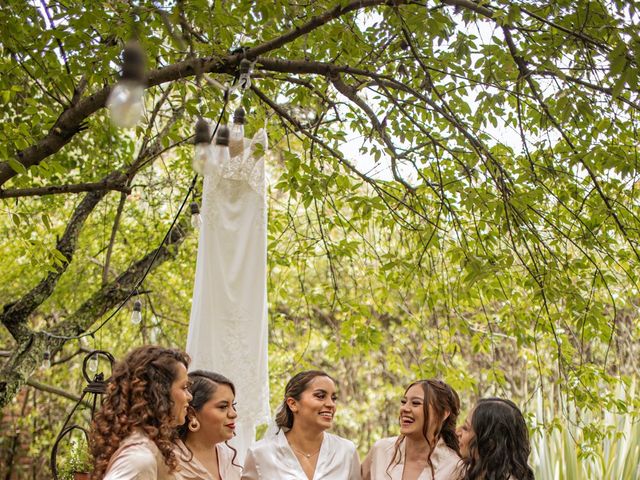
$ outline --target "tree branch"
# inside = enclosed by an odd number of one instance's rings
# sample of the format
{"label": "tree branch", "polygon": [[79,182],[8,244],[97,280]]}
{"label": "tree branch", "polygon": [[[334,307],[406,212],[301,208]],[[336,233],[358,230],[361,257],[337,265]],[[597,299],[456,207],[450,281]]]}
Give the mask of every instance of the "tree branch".
{"label": "tree branch", "polygon": [[42,187],[38,187],[19,189],[8,189],[4,190],[0,189],[0,199],[52,195],[57,194],[76,193],[102,191],[108,191],[113,190],[122,192],[127,194],[132,193],[130,189],[125,183],[109,181],[105,179],[99,182],[92,182],[76,184],[62,185],[54,185]]}
{"label": "tree branch", "polygon": [[41,365],[44,352],[49,351],[52,356],[61,349],[69,337],[74,337],[82,333],[96,321],[125,300],[147,270],[152,270],[176,255],[189,230],[185,222],[176,224],[164,245],[146,255],[131,266],[116,279],[96,292],[71,315],[59,324],[50,332],[34,332],[22,339],[0,371],[0,409],[7,405],[28,379],[35,369]]}
{"label": "tree branch", "polygon": [[386,131],[386,127],[379,121],[375,113],[367,103],[362,98],[358,97],[356,89],[346,84],[342,79],[338,73],[330,77],[333,84],[337,90],[363,110],[371,122],[374,128],[389,150],[391,164],[391,168],[394,179],[404,186],[409,192],[414,193],[415,189],[402,178],[398,172],[397,163],[398,155],[395,146]]}
{"label": "tree branch", "polygon": [[[78,238],[85,221],[96,206],[109,190],[102,189],[93,191],[87,194],[77,207],[68,223],[63,235],[55,246],[67,260],[58,266],[43,279],[30,291],[15,302],[6,304],[0,316],[0,320],[19,343],[25,341],[32,333],[26,325],[26,321],[30,314],[52,294],[59,279],[66,270],[71,261],[76,248]],[[162,152],[162,139],[182,114],[183,109],[177,109],[153,142],[140,151],[135,161],[125,170],[117,170],[107,175],[103,181],[106,184],[128,185],[137,172]],[[163,96],[160,102],[164,102],[167,96]]]}
{"label": "tree branch", "polygon": [[[65,390],[49,385],[39,382],[33,379],[27,379],[26,384],[41,391],[49,393],[63,397],[76,403],[80,401],[80,397],[77,396],[70,393]],[[81,403],[88,408],[90,408],[93,406],[86,400]]]}
{"label": "tree branch", "polygon": [[[294,29],[274,39],[249,49],[243,53],[220,57],[192,58],[148,72],[146,86],[147,88],[194,75],[208,73],[234,73],[241,59],[245,57],[253,58],[278,48],[315,29],[332,20],[354,11],[368,7],[379,5],[395,5],[407,2],[403,0],[356,0],[343,7],[338,6],[319,16],[315,17],[305,25]],[[65,145],[82,129],[85,121],[98,110],[104,107],[112,86],[107,86],[63,110],[54,125],[47,134],[33,145],[17,152],[16,159],[26,168],[30,168],[61,149]],[[6,162],[0,162],[0,187],[18,173]]]}

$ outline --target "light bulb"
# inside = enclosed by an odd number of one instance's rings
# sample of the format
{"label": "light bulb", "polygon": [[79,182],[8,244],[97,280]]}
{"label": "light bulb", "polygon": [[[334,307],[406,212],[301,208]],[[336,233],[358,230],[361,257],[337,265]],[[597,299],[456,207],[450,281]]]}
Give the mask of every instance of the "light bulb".
{"label": "light bulb", "polygon": [[156,344],[158,340],[159,333],[158,330],[159,330],[157,326],[155,325],[151,327],[149,339],[151,344]]}
{"label": "light bulb", "polygon": [[213,155],[212,162],[205,164],[205,173],[208,175],[221,170],[230,163],[229,140],[229,128],[223,125],[219,127],[215,140],[215,144],[213,148]]}
{"label": "light bulb", "polygon": [[206,144],[201,143],[195,145],[195,149],[194,156],[192,160],[192,166],[195,172],[201,175],[205,175],[205,165],[213,162],[214,148],[210,143]]}
{"label": "light bulb", "polygon": [[97,372],[99,363],[99,360],[97,355],[93,355],[88,361],[87,366],[88,370],[93,373]]}
{"label": "light bulb", "polygon": [[51,366],[51,354],[48,350],[44,352],[43,357],[42,369],[49,369]]}
{"label": "light bulb", "polygon": [[240,61],[239,68],[239,73],[238,84],[241,89],[244,90],[250,87],[251,83],[251,61],[245,58]]}
{"label": "light bulb", "polygon": [[142,304],[140,300],[135,300],[131,316],[131,323],[135,324],[139,324],[142,320],[142,314],[141,312],[142,308]]}
{"label": "light bulb", "polygon": [[192,202],[191,204],[190,202],[191,220],[191,224],[194,229],[199,229],[202,225],[202,220],[198,204],[196,202]]}
{"label": "light bulb", "polygon": [[240,107],[234,111],[233,122],[230,128],[230,135],[229,148],[231,157],[235,157],[243,153],[244,147],[244,135],[245,113],[244,108]]}
{"label": "light bulb", "polygon": [[109,108],[112,120],[115,125],[121,128],[130,128],[136,125],[142,117],[143,111],[143,106],[144,86],[137,82],[129,80],[122,80],[112,90],[107,101],[107,107]]}
{"label": "light bulb", "polygon": [[143,113],[144,104],[143,102],[145,78],[145,55],[140,45],[136,41],[128,42],[123,51],[123,67],[120,81],[113,88],[106,103],[107,107],[109,108],[112,120],[118,127],[127,128],[133,127],[140,119]]}
{"label": "light bulb", "polygon": [[211,137],[208,122],[202,118],[199,118],[196,123],[195,128],[195,141],[194,156],[192,160],[192,167],[198,174],[203,175],[205,174],[205,165],[209,164],[213,162],[213,148],[210,141]]}

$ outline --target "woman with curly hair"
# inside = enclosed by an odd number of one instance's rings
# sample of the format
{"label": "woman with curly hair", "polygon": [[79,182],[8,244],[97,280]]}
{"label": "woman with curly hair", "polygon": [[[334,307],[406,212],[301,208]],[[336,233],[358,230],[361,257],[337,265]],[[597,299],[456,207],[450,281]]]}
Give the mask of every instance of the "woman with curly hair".
{"label": "woman with curly hair", "polygon": [[399,409],[400,436],[396,437],[384,438],[375,443],[362,464],[362,475],[364,480],[447,480],[455,477],[460,459],[458,439],[455,430],[460,408],[459,397],[453,388],[439,380],[430,379],[413,382],[406,390]]}
{"label": "woman with curly hair", "polygon": [[265,437],[248,450],[241,480],[360,480],[360,467],[358,455],[354,444],[350,441],[326,431],[332,427],[337,398],[335,382],[327,373],[317,370],[302,371],[290,379],[285,389],[284,400],[279,409],[275,420],[278,430],[274,435]]}
{"label": "woman with curly hair", "polygon": [[200,370],[189,372],[190,390],[193,396],[186,421],[179,429],[179,438],[176,449],[179,465],[175,478],[181,480],[241,480],[242,467],[234,462],[238,452],[225,442],[233,438],[235,431],[235,421],[237,417],[235,406],[235,387],[229,379],[217,373]]}
{"label": "woman with curly hair", "polygon": [[524,418],[520,410],[512,401],[499,398],[485,398],[478,402],[463,425],[458,430],[461,454],[463,458],[463,472],[461,476],[462,480],[534,480],[534,474],[527,462],[530,452],[529,436]]}
{"label": "woman with curly hair", "polygon": [[108,480],[171,480],[178,463],[174,451],[174,442],[177,436],[176,427],[184,423],[191,395],[188,389],[187,369],[189,362],[189,356],[182,351],[154,346],[142,346],[132,351],[114,367],[103,404],[95,416],[92,426],[90,446],[95,461],[93,478]]}

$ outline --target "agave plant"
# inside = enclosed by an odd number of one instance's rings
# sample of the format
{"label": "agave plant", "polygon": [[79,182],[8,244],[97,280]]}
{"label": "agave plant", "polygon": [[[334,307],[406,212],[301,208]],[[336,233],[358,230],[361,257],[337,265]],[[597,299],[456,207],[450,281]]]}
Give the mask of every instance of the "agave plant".
{"label": "agave plant", "polygon": [[[579,411],[572,405],[565,405],[563,422],[558,420],[558,413],[549,404],[544,405],[542,394],[538,392],[536,398],[535,421],[540,427],[535,430],[532,436],[532,464],[537,478],[548,480],[635,480],[640,478],[640,415],[606,412]],[[603,440],[595,444],[585,430],[584,425],[599,426]],[[635,383],[625,392],[618,392],[619,398],[633,398],[635,394]],[[575,421],[579,414],[581,422]],[[544,419],[554,418],[549,422]]]}

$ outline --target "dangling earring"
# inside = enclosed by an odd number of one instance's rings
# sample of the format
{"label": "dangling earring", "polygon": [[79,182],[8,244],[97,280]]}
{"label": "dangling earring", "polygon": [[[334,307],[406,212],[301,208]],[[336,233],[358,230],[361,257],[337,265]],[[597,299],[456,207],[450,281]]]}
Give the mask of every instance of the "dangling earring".
{"label": "dangling earring", "polygon": [[189,422],[188,427],[189,431],[194,432],[198,431],[200,428],[200,424],[196,417],[192,417]]}

